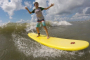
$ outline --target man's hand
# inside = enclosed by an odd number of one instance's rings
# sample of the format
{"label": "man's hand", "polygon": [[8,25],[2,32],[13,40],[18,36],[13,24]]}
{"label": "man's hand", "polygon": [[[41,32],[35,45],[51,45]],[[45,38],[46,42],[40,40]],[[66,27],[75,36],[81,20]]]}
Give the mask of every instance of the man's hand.
{"label": "man's hand", "polygon": [[50,7],[54,6],[54,4],[51,4]]}
{"label": "man's hand", "polygon": [[49,9],[51,7],[55,5],[53,4],[52,4],[48,7],[43,9],[45,10]]}
{"label": "man's hand", "polygon": [[24,8],[31,14],[32,12],[31,13],[27,7]]}
{"label": "man's hand", "polygon": [[29,10],[27,9],[29,8],[25,7],[26,10]]}

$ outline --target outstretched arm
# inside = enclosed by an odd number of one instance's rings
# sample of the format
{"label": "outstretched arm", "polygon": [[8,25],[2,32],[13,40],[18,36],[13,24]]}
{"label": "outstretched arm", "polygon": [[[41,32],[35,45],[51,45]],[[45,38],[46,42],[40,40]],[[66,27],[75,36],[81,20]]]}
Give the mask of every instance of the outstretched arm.
{"label": "outstretched arm", "polygon": [[31,13],[27,7],[24,8],[31,14],[32,14],[32,11]]}
{"label": "outstretched arm", "polygon": [[55,5],[53,4],[52,4],[48,7],[43,9],[45,10],[49,9],[51,7]]}

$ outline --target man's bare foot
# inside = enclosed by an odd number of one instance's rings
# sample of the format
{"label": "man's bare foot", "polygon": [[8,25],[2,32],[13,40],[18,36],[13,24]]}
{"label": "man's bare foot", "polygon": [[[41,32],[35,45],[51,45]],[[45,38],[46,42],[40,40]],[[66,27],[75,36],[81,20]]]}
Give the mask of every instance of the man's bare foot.
{"label": "man's bare foot", "polygon": [[51,37],[47,36],[47,40],[48,39]]}
{"label": "man's bare foot", "polygon": [[37,37],[41,36],[40,35],[40,34],[39,32]]}
{"label": "man's bare foot", "polygon": [[39,37],[41,35],[36,36]]}

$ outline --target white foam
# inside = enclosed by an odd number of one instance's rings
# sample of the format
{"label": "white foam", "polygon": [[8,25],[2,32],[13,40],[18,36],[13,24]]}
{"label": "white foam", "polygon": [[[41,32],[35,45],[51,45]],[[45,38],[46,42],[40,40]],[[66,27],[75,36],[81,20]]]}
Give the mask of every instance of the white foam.
{"label": "white foam", "polygon": [[72,25],[72,24],[66,21],[61,21],[57,24],[60,25]]}
{"label": "white foam", "polygon": [[28,22],[22,19],[18,21],[15,22],[18,23],[23,23]]}
{"label": "white foam", "polygon": [[67,59],[67,57],[74,58],[76,57],[74,56],[81,56],[85,53],[81,52],[79,54],[79,51],[77,55],[76,52],[77,51],[71,52],[69,52],[55,49],[51,48],[48,47],[38,43],[29,39],[27,39],[23,37],[16,34],[12,34],[13,40],[15,43],[15,45],[20,52],[22,52],[27,56],[33,56],[34,58],[39,57],[43,57],[43,58],[48,56],[49,57],[53,57],[51,58],[57,57],[61,57],[63,54]]}
{"label": "white foam", "polygon": [[32,23],[27,23],[26,28],[26,32],[30,31],[35,32],[32,30],[36,30],[36,23],[34,22],[30,22]]}
{"label": "white foam", "polygon": [[61,21],[57,22],[57,21],[54,22],[50,21],[50,25],[52,26],[56,26],[65,25],[72,25],[72,24],[66,21]]}
{"label": "white foam", "polygon": [[0,23],[0,27],[2,27],[2,28],[7,26],[7,25],[9,22],[5,23]]}
{"label": "white foam", "polygon": [[[46,24],[50,24],[50,26],[54,26],[67,25],[72,25],[72,24],[66,21],[62,21],[58,22],[56,21],[54,22],[50,21],[46,21]],[[36,23],[38,22],[29,22],[31,23],[27,23],[26,28],[26,32],[30,31],[34,32],[35,29],[36,31]]]}

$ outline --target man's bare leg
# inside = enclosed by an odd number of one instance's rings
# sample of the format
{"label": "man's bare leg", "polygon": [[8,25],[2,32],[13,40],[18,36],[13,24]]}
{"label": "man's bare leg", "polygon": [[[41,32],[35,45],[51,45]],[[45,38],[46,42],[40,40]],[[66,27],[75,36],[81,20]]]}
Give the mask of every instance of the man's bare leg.
{"label": "man's bare leg", "polygon": [[37,26],[36,28],[38,35],[37,37],[41,36],[40,35],[39,28]]}
{"label": "man's bare leg", "polygon": [[47,26],[44,26],[45,32],[46,30],[47,38],[48,39],[49,38],[48,31],[46,27]]}

